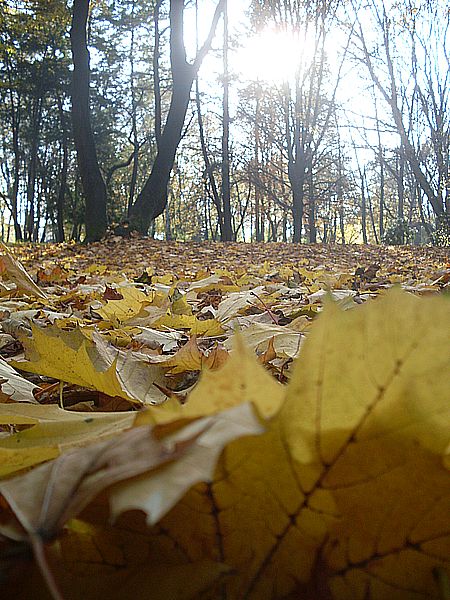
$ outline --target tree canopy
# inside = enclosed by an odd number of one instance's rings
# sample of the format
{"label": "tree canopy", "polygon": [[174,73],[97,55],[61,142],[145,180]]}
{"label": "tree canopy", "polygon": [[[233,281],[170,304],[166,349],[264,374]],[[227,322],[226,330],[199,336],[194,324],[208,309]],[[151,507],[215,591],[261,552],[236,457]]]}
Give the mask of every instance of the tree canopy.
{"label": "tree canopy", "polygon": [[449,208],[448,12],[442,2],[392,3],[380,0],[369,2],[276,1],[182,0],[74,0],[0,0],[0,130],[1,144],[0,205],[1,235],[4,240],[98,240],[110,229],[127,236],[133,230],[163,239],[320,242],[429,243],[448,244]]}

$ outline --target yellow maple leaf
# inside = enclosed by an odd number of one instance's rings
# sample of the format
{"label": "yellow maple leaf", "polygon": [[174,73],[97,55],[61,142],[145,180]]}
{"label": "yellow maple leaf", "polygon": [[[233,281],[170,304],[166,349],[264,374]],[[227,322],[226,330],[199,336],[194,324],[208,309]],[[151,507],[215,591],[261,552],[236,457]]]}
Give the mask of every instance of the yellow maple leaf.
{"label": "yellow maple leaf", "polygon": [[220,323],[215,319],[200,320],[195,316],[183,314],[173,315],[165,315],[152,322],[151,327],[164,330],[168,328],[173,329],[189,330],[191,335],[212,337],[224,335],[224,331]]}
{"label": "yellow maple leaf", "polygon": [[[288,597],[335,598],[339,600],[439,598],[438,585],[433,575],[436,569],[449,568],[448,505],[450,498],[450,479],[442,461],[448,444],[450,411],[448,401],[450,369],[448,352],[449,302],[441,298],[418,299],[394,290],[378,301],[343,313],[334,305],[328,306],[312,331],[287,389],[285,402],[265,435],[233,442],[221,457],[214,481],[192,489],[154,528],[155,540],[174,539],[190,561],[213,559],[231,566],[234,571],[225,579],[222,596],[229,600],[248,599],[261,600]],[[208,397],[208,389],[203,388],[204,399]],[[261,381],[261,395],[266,383]]]}
{"label": "yellow maple leaf", "polygon": [[113,300],[109,300],[100,308],[95,310],[102,318],[114,322],[124,322],[138,315],[144,306],[151,304],[154,298],[154,294],[148,295],[133,286],[120,286],[116,291],[120,293],[123,299]]}
{"label": "yellow maple leaf", "polygon": [[4,275],[16,284],[17,288],[31,296],[43,299],[47,299],[45,292],[38,287],[28,274],[20,262],[13,257],[6,245],[0,242],[0,274]]}
{"label": "yellow maple leaf", "polygon": [[135,413],[131,412],[107,413],[79,413],[72,411],[67,411],[53,405],[48,406],[9,403],[0,405],[0,425],[33,425],[17,433],[0,439],[0,478],[56,457],[62,452],[74,446],[84,445],[96,440],[114,435],[134,425]]}
{"label": "yellow maple leaf", "polygon": [[24,337],[23,341],[28,361],[10,361],[13,366],[26,371],[48,376],[81,386],[95,389],[113,397],[118,396],[130,401],[140,403],[157,403],[164,400],[164,395],[153,385],[154,381],[160,384],[164,383],[163,372],[160,366],[150,364],[132,352],[124,352],[107,345],[98,334],[92,333],[91,338],[86,337],[81,329],[70,331],[60,330],[56,325],[43,328],[32,324],[32,337]]}
{"label": "yellow maple leaf", "polygon": [[329,528],[328,538],[320,557],[330,569],[330,587],[335,598],[416,598],[418,594],[434,597],[438,595],[432,569],[447,564],[449,539],[444,506],[450,501],[450,480],[443,470],[442,456],[450,438],[448,392],[450,388],[450,365],[448,349],[450,325],[448,300],[440,298],[419,299],[393,289],[385,298],[351,311],[341,312],[334,306],[329,306],[313,331],[291,380],[282,416],[284,437],[295,462],[298,482],[306,494],[304,504],[321,514],[333,512],[340,515],[336,525]]}
{"label": "yellow maple leaf", "polygon": [[[167,423],[181,419],[190,419],[217,413],[228,408],[247,402],[252,403],[261,417],[269,418],[276,414],[283,400],[284,394],[283,389],[256,360],[254,355],[243,343],[241,337],[236,337],[235,342],[235,348],[226,362],[218,371],[212,371],[206,370],[202,372],[200,381],[188,398],[188,402],[182,406],[176,398],[171,398],[159,407],[150,407],[138,417],[143,422],[160,423]],[[190,341],[188,351],[190,360],[196,347]],[[196,359],[201,363],[201,358],[195,354]]]}
{"label": "yellow maple leaf", "polygon": [[187,303],[186,295],[182,293],[175,287],[174,287],[170,294],[171,305],[170,308],[172,314],[183,315],[192,315],[192,307]]}
{"label": "yellow maple leaf", "polygon": [[[28,534],[38,556],[43,550],[43,543],[54,537],[69,518],[76,515],[103,489],[113,484],[115,492],[111,498],[113,514],[119,506],[129,505],[132,498],[127,492],[122,496],[119,482],[144,472],[153,471],[154,494],[149,495],[147,508],[157,518],[161,511],[167,511],[193,484],[212,477],[217,459],[225,445],[238,437],[259,434],[264,430],[249,404],[243,404],[191,423],[168,438],[153,435],[152,427],[142,426],[123,432],[114,439],[107,440],[73,451],[26,474],[0,483],[0,490],[14,511],[15,519],[9,514],[9,528],[5,529],[6,515],[0,525],[1,533],[18,535],[18,539],[24,538],[17,526],[18,521]],[[86,592],[82,581],[72,575],[85,573],[94,557],[101,557],[96,566],[96,576],[101,565],[128,567],[126,581],[132,577],[131,587],[122,587],[125,582],[115,581],[119,588],[112,591],[114,595],[122,588],[117,598],[127,598],[132,590],[137,593],[159,598],[195,598],[197,592],[209,587],[222,574],[230,568],[210,560],[188,565],[174,557],[167,563],[153,565],[153,558],[142,580],[130,569],[132,560],[123,556],[124,549],[123,536],[116,536],[121,547],[114,546],[111,542],[104,544],[105,536],[99,527],[90,527],[80,520],[78,527],[73,522],[69,529],[74,534],[72,548],[76,548],[75,570],[68,565],[70,549],[66,539],[55,547],[55,569],[63,589],[73,588],[70,595],[75,598],[95,597]],[[90,533],[95,547],[90,546],[85,533]],[[157,581],[159,592],[155,595],[151,590]],[[167,552],[159,552],[158,557],[167,556]],[[176,460],[185,454],[186,460]],[[165,472],[164,465],[169,466],[169,470]]]}
{"label": "yellow maple leaf", "polygon": [[159,364],[169,369],[168,374],[175,374],[182,373],[186,371],[199,371],[204,368],[212,370],[216,370],[222,366],[227,360],[229,355],[228,351],[223,348],[216,346],[206,355],[198,346],[195,334],[172,356],[161,355],[151,358],[151,362]]}
{"label": "yellow maple leaf", "polygon": [[0,445],[0,477],[7,476],[35,465],[57,457],[61,451],[55,446],[36,446],[29,448],[22,449],[10,448],[2,448]]}

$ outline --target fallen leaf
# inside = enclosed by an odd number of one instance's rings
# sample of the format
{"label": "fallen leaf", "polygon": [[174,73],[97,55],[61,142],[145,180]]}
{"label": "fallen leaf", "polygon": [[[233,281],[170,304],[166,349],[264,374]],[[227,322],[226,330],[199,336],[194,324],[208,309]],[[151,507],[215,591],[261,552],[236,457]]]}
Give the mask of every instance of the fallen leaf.
{"label": "fallen leaf", "polygon": [[34,297],[45,299],[47,299],[46,293],[36,285],[19,261],[14,258],[4,243],[0,242],[0,274],[5,275],[18,286],[16,288]]}
{"label": "fallen leaf", "polygon": [[140,333],[134,336],[135,340],[142,343],[151,348],[154,349],[161,347],[164,352],[169,352],[178,347],[178,342],[183,338],[182,334],[176,331],[158,331],[158,330],[145,327],[141,327]]}
{"label": "fallen leaf", "polygon": [[60,449],[55,446],[32,446],[28,448],[5,448],[0,445],[0,477],[8,476],[36,465],[58,457],[60,453]]}
{"label": "fallen leaf", "polygon": [[51,459],[66,451],[72,447],[85,445],[97,440],[115,435],[133,426],[137,414],[132,412],[124,413],[78,413],[64,410],[55,406],[50,406],[15,404],[0,404],[0,424],[11,426],[20,425],[33,425],[31,427],[5,437],[0,438],[0,476],[4,476]]}
{"label": "fallen leaf", "polygon": [[[197,344],[196,336],[194,334],[173,356],[162,356],[158,358],[157,362],[169,368],[171,373],[181,373],[185,371],[190,371],[201,370],[204,356]],[[151,360],[152,362],[156,360],[156,358]]]}
{"label": "fallen leaf", "polygon": [[330,587],[335,598],[415,598],[417,594],[438,596],[432,573],[433,567],[449,565],[448,560],[448,511],[444,508],[450,502],[450,480],[443,470],[442,457],[450,439],[448,393],[450,386],[450,365],[448,347],[450,324],[448,305],[446,299],[432,298],[422,301],[394,289],[378,302],[344,313],[330,304],[312,332],[287,391],[287,400],[282,410],[283,431],[296,467],[296,477],[306,496],[297,512],[312,510],[316,515],[337,514],[340,519],[329,528],[328,540],[323,547],[321,557],[329,569]]}
{"label": "fallen leaf", "polygon": [[40,466],[26,474],[0,483],[0,491],[8,502],[18,520],[30,536],[39,538],[41,542],[53,539],[69,519],[77,514],[97,495],[105,488],[117,482],[156,468],[181,456],[194,441],[196,436],[184,438],[182,442],[170,445],[164,441],[157,440],[152,434],[152,427],[142,426],[124,432],[111,439],[68,452],[55,460]]}
{"label": "fallen leaf", "polygon": [[234,350],[223,366],[216,371],[206,370],[202,372],[200,381],[188,397],[189,401],[182,405],[176,398],[171,398],[159,407],[150,407],[144,412],[140,414],[139,418],[152,423],[166,423],[182,419],[190,419],[217,413],[231,407],[237,406],[243,403],[252,403],[261,417],[265,419],[269,418],[276,414],[283,402],[284,390],[256,360],[254,355],[248,350],[240,337],[236,337]]}
{"label": "fallen leaf", "polygon": [[107,285],[106,284],[104,293],[102,295],[102,300],[106,301],[113,300],[121,300],[123,299],[123,295],[121,294],[113,288]]}
{"label": "fallen leaf", "polygon": [[26,402],[37,403],[33,394],[33,390],[38,390],[39,388],[19,375],[7,362],[0,358],[0,377],[3,381],[0,385],[2,393],[15,402]]}
{"label": "fallen leaf", "polygon": [[265,295],[265,289],[262,285],[252,290],[235,292],[231,293],[219,304],[217,312],[217,320],[222,323],[226,322],[239,314],[243,310],[248,309],[249,305],[255,301],[255,294],[260,297]]}
{"label": "fallen leaf", "polygon": [[264,365],[275,359],[277,357],[277,353],[274,347],[274,339],[273,337],[269,339],[267,350],[262,354],[258,357],[259,362]]}
{"label": "fallen leaf", "polygon": [[193,335],[211,337],[220,336],[224,334],[224,331],[220,323],[215,319],[200,320],[195,316],[186,315],[166,315],[159,318],[150,325],[155,328],[163,329],[167,328],[174,329],[189,330],[190,334]]}
{"label": "fallen leaf", "polygon": [[176,288],[170,293],[170,299],[171,303],[170,308],[172,314],[183,315],[192,315],[192,308],[187,301],[186,295]]}
{"label": "fallen leaf", "polygon": [[[265,352],[268,348],[270,340],[273,340],[273,346],[277,356],[285,358],[294,358],[299,355],[302,342],[302,335],[284,326],[275,325],[274,323],[268,324],[255,322],[250,324],[249,326],[242,330],[240,334],[247,345],[256,351]],[[231,341],[229,337],[223,345],[228,349],[231,347]]]}
{"label": "fallen leaf", "polygon": [[[311,332],[286,392],[286,400],[262,436],[236,440],[225,449],[212,483],[194,487],[154,528],[154,541],[172,540],[186,555],[187,562],[209,558],[230,565],[233,570],[225,580],[221,598],[259,600],[290,597],[333,598],[337,600],[400,598],[407,600],[423,597],[440,598],[433,568],[450,568],[448,549],[448,505],[450,498],[450,480],[442,458],[448,446],[450,410],[448,398],[450,372],[448,350],[449,316],[448,301],[441,298],[419,299],[394,291],[378,301],[344,313],[334,305],[328,306]],[[204,375],[218,377],[230,364],[232,357],[221,371]],[[134,504],[145,507],[146,493]],[[227,397],[228,383],[218,403]],[[259,393],[267,388],[262,381]]]}
{"label": "fallen leaf", "polygon": [[[183,563],[176,548],[169,546],[155,556],[152,550],[151,539],[142,522],[135,519],[129,514],[126,519],[121,519],[120,529],[103,520],[99,523],[98,512],[94,522],[73,518],[66,527],[63,538],[45,548],[55,578],[64,597],[73,600],[97,600],[104,597],[113,600],[126,600],[150,597],[154,600],[195,600],[215,592],[215,582],[223,575],[230,571],[229,567],[213,561],[198,561],[188,565]],[[27,571],[7,585],[2,585],[2,593],[18,600],[49,600],[48,595],[36,570],[28,567]]]}
{"label": "fallen leaf", "polygon": [[95,389],[113,397],[118,396],[130,401],[144,404],[161,402],[165,397],[153,386],[154,381],[164,383],[162,369],[156,365],[149,364],[145,358],[130,351],[124,352],[107,345],[98,334],[93,334],[89,340],[79,328],[72,331],[64,331],[55,326],[43,328],[32,325],[32,337],[22,339],[28,361],[11,361],[12,365],[22,370],[40,374],[81,386]]}
{"label": "fallen leaf", "polygon": [[[50,569],[68,600],[139,597],[202,598],[206,600],[289,600],[392,600],[442,599],[448,580],[448,439],[443,432],[449,421],[446,403],[437,405],[448,393],[448,353],[448,305],[443,298],[412,304],[414,297],[385,293],[394,282],[418,296],[443,294],[448,286],[448,252],[434,248],[270,244],[168,243],[152,240],[114,238],[88,246],[72,244],[18,245],[14,252],[32,272],[54,273],[55,287],[47,286],[47,306],[30,294],[19,301],[3,301],[0,309],[3,331],[15,337],[1,352],[20,361],[20,340],[34,334],[31,325],[46,330],[50,323],[62,331],[63,344],[43,361],[61,367],[56,386],[64,375],[59,353],[77,358],[67,330],[80,329],[88,361],[112,393],[119,386],[127,396],[171,398],[154,410],[107,415],[111,421],[99,421],[97,413],[83,412],[70,422],[70,413],[50,405],[10,402],[0,407],[0,472],[9,475],[103,438],[112,440],[134,424],[161,421],[154,431],[159,436],[177,435],[194,419],[215,418],[227,407],[239,409],[249,395],[265,423],[266,433],[228,442],[216,466],[203,469],[211,445],[195,445],[190,463],[179,460],[114,485],[66,524],[64,534],[44,548]],[[209,339],[197,340],[198,351],[179,362],[179,373],[168,374],[169,366],[155,365],[162,377],[147,377],[149,360],[178,361],[176,350],[189,351],[182,345],[202,328],[208,339],[215,331],[224,344],[235,330],[259,323],[269,328],[278,323],[278,342],[287,334],[304,333],[298,361],[276,358],[277,342],[273,335],[256,346],[259,357],[280,379],[294,382],[286,388],[275,383],[261,365],[255,370],[254,347],[227,370],[228,352]],[[63,398],[83,410],[104,399],[108,410],[133,408],[128,399],[80,389],[72,384]],[[11,587],[2,585],[4,597],[49,599],[42,583],[28,567]],[[114,307],[123,287],[144,290],[149,301],[123,326]],[[107,500],[121,487],[123,506],[139,506],[150,513],[149,521],[161,518],[148,530],[142,510],[125,511],[111,524]],[[192,391],[200,370],[184,371],[193,361],[203,369],[225,363],[211,380],[205,379]],[[329,294],[330,289],[341,308],[352,308],[345,319],[335,306],[322,309]],[[353,275],[359,265],[383,265],[371,276]],[[138,288],[129,282],[146,267],[151,276]],[[57,402],[57,390],[37,396],[41,402]],[[140,332],[162,316],[160,331]],[[106,286],[117,291],[117,300],[102,298]],[[0,496],[1,523],[11,513]],[[5,551],[13,553],[0,539],[3,580]],[[109,320],[97,314],[111,300]],[[0,294],[18,293],[15,284],[8,283]],[[58,262],[69,274],[65,282],[58,274]],[[369,404],[384,386],[381,402]],[[79,378],[86,372],[77,365],[72,369]],[[23,534],[17,528],[9,534],[19,540]]]}
{"label": "fallen leaf", "polygon": [[112,297],[112,291],[108,292],[108,297],[103,294],[102,298],[107,302],[100,308],[96,308],[95,312],[105,319],[110,321],[125,322],[137,316],[145,306],[151,304],[153,297],[146,294],[132,285],[118,287],[114,290],[116,297]]}
{"label": "fallen leaf", "polygon": [[184,495],[191,487],[200,482],[212,481],[217,461],[224,447],[232,441],[239,438],[261,434],[265,429],[256,416],[251,405],[246,403],[205,417],[185,427],[179,432],[171,436],[171,440],[179,443],[189,434],[198,436],[195,442],[180,459],[154,473],[151,477],[144,475],[124,485],[118,485],[110,490],[109,499],[113,518],[128,510],[139,509],[147,513],[147,522],[153,524],[159,521]]}
{"label": "fallen leaf", "polygon": [[217,347],[213,348],[209,354],[205,354],[198,346],[195,334],[172,356],[163,355],[150,358],[150,362],[159,364],[169,369],[166,374],[175,374],[182,373],[186,371],[199,371],[205,368],[212,370],[216,370],[222,366],[228,358],[229,354],[227,350]]}

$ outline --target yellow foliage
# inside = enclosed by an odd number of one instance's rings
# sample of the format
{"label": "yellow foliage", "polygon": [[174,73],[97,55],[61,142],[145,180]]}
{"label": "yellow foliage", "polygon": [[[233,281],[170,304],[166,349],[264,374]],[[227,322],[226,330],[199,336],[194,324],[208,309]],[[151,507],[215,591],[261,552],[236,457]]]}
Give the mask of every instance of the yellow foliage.
{"label": "yellow foliage", "polygon": [[0,445],[0,477],[12,474],[45,461],[50,460],[57,457],[60,452],[58,448],[53,446],[35,447],[20,449],[2,448]]}
{"label": "yellow foliage", "polygon": [[152,383],[163,381],[163,374],[160,367],[143,362],[134,357],[132,353],[126,353],[107,346],[98,335],[93,334],[90,339],[84,335],[82,330],[64,331],[55,326],[43,328],[33,325],[31,338],[25,337],[23,342],[29,361],[11,361],[12,366],[26,371],[45,375],[81,386],[95,389],[113,397],[118,396],[130,401],[140,403],[157,403],[165,398]]}
{"label": "yellow foliage", "polygon": [[224,331],[220,323],[216,319],[200,320],[195,316],[184,314],[174,314],[170,315],[165,315],[152,322],[152,327],[154,328],[163,330],[167,328],[173,329],[188,330],[191,335],[213,337],[223,335]]}
{"label": "yellow foliage", "polygon": [[221,369],[217,371],[203,370],[200,382],[189,396],[189,400],[186,404],[182,405],[173,397],[159,407],[150,407],[138,417],[142,422],[160,424],[185,419],[190,419],[212,414],[246,402],[252,403],[261,417],[268,418],[274,415],[278,410],[283,400],[284,390],[255,359],[254,355],[244,346],[242,341],[238,336],[235,340],[235,349]]}
{"label": "yellow foliage", "polygon": [[22,291],[31,296],[40,298],[46,300],[47,296],[44,291],[37,286],[28,274],[20,262],[13,257],[6,245],[0,242],[0,274],[10,280],[16,285],[18,290]]}
{"label": "yellow foliage", "polygon": [[134,425],[135,419],[135,414],[130,412],[116,413],[80,413],[64,410],[56,406],[47,406],[10,403],[12,404],[0,404],[0,424],[11,426],[24,425],[32,426],[5,438],[0,438],[0,476],[5,476],[51,459],[57,457],[60,453],[74,446],[86,445],[102,438],[112,436]]}
{"label": "yellow foliage", "polygon": [[[286,401],[265,435],[235,441],[227,448],[219,464],[214,482],[195,488],[154,528],[155,541],[167,536],[182,548],[189,560],[214,559],[231,566],[234,571],[223,580],[227,600],[295,597],[334,598],[341,600],[439,598],[439,587],[433,575],[435,568],[449,568],[448,508],[450,497],[450,479],[441,459],[450,439],[448,394],[450,373],[448,349],[449,319],[448,301],[441,298],[419,299],[394,291],[374,303],[344,313],[330,303],[311,332],[286,392]],[[202,395],[207,411],[211,409],[217,384],[205,373]],[[266,381],[260,381],[260,392],[266,389]],[[228,394],[225,390],[221,402],[227,402]]]}
{"label": "yellow foliage", "polygon": [[185,295],[180,292],[177,288],[174,288],[170,296],[171,300],[171,310],[172,314],[181,315],[192,315],[192,308],[188,303]]}
{"label": "yellow foliage", "polygon": [[99,309],[94,310],[103,318],[113,322],[124,322],[138,315],[144,306],[151,304],[154,298],[154,294],[148,295],[133,286],[122,286],[115,290],[121,294],[123,299],[113,300],[109,300]]}
{"label": "yellow foliage", "polygon": [[[52,561],[63,588],[72,590],[72,598],[117,597],[192,598],[234,600],[312,599],[317,600],[416,600],[420,598],[441,599],[450,569],[448,510],[450,503],[450,476],[448,471],[450,362],[448,347],[450,328],[449,299],[438,297],[419,299],[394,289],[373,302],[344,311],[330,301],[309,332],[286,389],[274,382],[238,339],[236,348],[220,371],[203,373],[199,384],[182,407],[172,400],[139,416],[136,423],[156,423],[161,436],[199,417],[214,418],[192,450],[185,451],[181,458],[113,487],[108,494],[114,516],[130,509],[142,509],[153,526],[149,531],[132,524],[132,514],[123,515],[117,527],[108,524],[104,507],[92,505],[83,519],[69,525],[69,533],[51,548]],[[212,475],[215,431],[222,431],[222,410],[239,428],[248,416],[237,412],[250,401],[265,422],[265,432],[259,435],[237,435],[226,447]],[[127,574],[138,573],[139,556],[149,556],[133,588],[108,586],[88,589],[86,575],[114,573],[121,567]]]}

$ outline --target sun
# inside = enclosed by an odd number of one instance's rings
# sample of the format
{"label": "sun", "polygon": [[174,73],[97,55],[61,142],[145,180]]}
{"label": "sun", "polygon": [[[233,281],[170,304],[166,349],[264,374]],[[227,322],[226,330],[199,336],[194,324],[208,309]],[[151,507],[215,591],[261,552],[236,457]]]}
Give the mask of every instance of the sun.
{"label": "sun", "polygon": [[312,61],[312,42],[305,33],[271,27],[267,27],[257,34],[249,38],[247,42],[236,54],[237,68],[244,79],[265,81],[274,84],[280,84],[293,80],[297,71]]}

